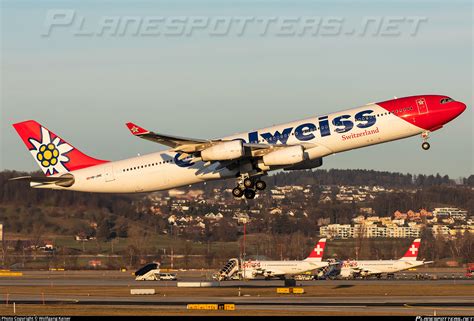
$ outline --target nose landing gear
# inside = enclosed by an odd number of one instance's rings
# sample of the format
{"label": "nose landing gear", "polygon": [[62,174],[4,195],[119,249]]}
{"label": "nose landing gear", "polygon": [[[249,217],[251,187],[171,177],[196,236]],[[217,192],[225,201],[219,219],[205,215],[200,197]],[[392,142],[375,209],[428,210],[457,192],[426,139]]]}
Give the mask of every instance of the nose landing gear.
{"label": "nose landing gear", "polygon": [[424,131],[421,135],[423,141],[422,145],[422,149],[425,150],[426,150],[430,149],[430,145],[427,141],[429,137],[430,132],[428,131]]}

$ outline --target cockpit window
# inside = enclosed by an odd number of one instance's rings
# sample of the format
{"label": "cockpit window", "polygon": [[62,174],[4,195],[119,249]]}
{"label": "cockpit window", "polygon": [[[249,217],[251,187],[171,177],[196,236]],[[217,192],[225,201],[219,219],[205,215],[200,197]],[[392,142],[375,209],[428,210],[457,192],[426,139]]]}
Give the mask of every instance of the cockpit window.
{"label": "cockpit window", "polygon": [[454,101],[454,99],[447,97],[449,98],[444,98],[440,100],[441,105],[442,104],[446,104],[446,103]]}

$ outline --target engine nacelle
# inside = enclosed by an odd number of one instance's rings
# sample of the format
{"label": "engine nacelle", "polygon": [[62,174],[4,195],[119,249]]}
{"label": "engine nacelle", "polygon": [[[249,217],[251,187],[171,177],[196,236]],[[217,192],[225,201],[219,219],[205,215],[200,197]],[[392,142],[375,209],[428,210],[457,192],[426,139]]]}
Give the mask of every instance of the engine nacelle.
{"label": "engine nacelle", "polygon": [[243,157],[245,153],[245,151],[241,140],[235,140],[237,141],[224,142],[214,145],[201,151],[201,157],[203,161],[214,161],[227,160],[231,160]]}
{"label": "engine nacelle", "polygon": [[304,151],[302,146],[292,146],[290,147],[278,149],[263,156],[263,163],[267,166],[277,166],[292,165],[304,161]]}
{"label": "engine nacelle", "polygon": [[355,272],[351,268],[343,267],[342,269],[341,267],[340,276],[342,278],[346,278],[344,279],[353,278],[355,276]]}
{"label": "engine nacelle", "polygon": [[302,162],[294,165],[290,167],[285,167],[284,170],[303,170],[315,168],[322,166],[323,162],[323,159],[321,158],[316,158],[318,159],[309,160],[305,160]]}

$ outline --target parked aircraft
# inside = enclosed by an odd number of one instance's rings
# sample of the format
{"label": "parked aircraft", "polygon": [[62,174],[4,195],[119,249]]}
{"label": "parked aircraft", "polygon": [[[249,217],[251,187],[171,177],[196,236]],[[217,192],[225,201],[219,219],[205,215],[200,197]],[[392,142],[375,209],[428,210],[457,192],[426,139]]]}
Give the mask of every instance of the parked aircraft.
{"label": "parked aircraft", "polygon": [[246,261],[241,264],[241,274],[244,279],[254,279],[260,276],[267,278],[278,277],[283,279],[287,276],[299,274],[323,268],[329,265],[329,263],[322,260],[326,243],[326,239],[320,239],[307,258],[299,261],[295,260],[279,261],[268,261],[252,260]]}
{"label": "parked aircraft", "polygon": [[340,274],[341,278],[347,278],[359,276],[365,277],[368,276],[380,276],[384,274],[390,275],[397,272],[433,263],[432,261],[418,261],[417,258],[421,241],[421,239],[415,239],[402,258],[395,260],[349,260],[343,261]]}

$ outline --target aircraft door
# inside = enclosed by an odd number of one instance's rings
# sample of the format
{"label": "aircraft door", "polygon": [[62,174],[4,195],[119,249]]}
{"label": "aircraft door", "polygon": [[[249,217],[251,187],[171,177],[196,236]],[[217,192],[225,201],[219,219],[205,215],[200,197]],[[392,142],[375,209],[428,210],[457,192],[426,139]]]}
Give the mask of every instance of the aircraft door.
{"label": "aircraft door", "polygon": [[427,103],[425,99],[426,98],[420,98],[416,100],[416,104],[418,109],[419,115],[428,113],[428,108]]}
{"label": "aircraft door", "polygon": [[105,180],[106,182],[110,182],[115,180],[115,178],[113,170],[113,166],[107,166],[105,169],[105,175],[104,173]]}

